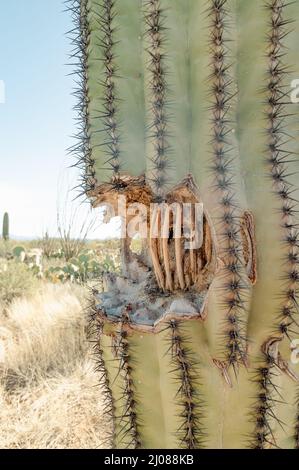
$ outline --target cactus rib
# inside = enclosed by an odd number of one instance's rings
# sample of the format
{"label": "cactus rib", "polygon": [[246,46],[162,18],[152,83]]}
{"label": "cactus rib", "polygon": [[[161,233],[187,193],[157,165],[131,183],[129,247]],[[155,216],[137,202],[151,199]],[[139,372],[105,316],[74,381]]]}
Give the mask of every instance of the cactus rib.
{"label": "cactus rib", "polygon": [[284,0],[273,0],[266,5],[269,13],[268,58],[269,62],[267,71],[268,81],[266,89],[268,106],[266,112],[268,141],[267,152],[267,161],[270,166],[270,175],[273,182],[274,191],[280,203],[279,211],[281,215],[284,234],[284,242],[287,247],[286,263],[288,267],[284,277],[286,281],[285,290],[283,294],[283,302],[279,317],[279,324],[275,326],[279,333],[286,336],[290,339],[290,334],[294,333],[292,327],[298,324],[294,315],[298,312],[298,293],[299,273],[298,269],[299,255],[299,235],[294,218],[296,211],[297,202],[292,196],[293,188],[289,178],[287,163],[289,158],[294,154],[288,149],[286,140],[292,137],[286,134],[285,128],[288,117],[286,100],[287,96],[284,90],[283,79],[288,70],[284,63],[283,59],[286,55],[284,41],[285,37],[289,34],[287,27],[292,21],[284,18],[284,11],[287,4]]}
{"label": "cactus rib", "polygon": [[[298,312],[298,285],[299,277],[298,264],[299,258],[297,225],[295,219],[295,215],[297,211],[297,200],[293,198],[293,186],[289,179],[288,163],[292,160],[293,152],[288,147],[288,141],[292,140],[292,136],[286,133],[285,129],[289,117],[288,108],[287,94],[284,90],[284,77],[289,71],[283,60],[287,54],[284,41],[289,33],[288,28],[292,21],[284,16],[287,3],[283,0],[272,0],[265,5],[269,16],[269,30],[267,44],[268,48],[267,53],[268,61],[266,95],[267,99],[267,107],[265,113],[268,141],[266,152],[266,161],[270,169],[270,175],[275,193],[280,204],[279,210],[282,221],[281,225],[284,232],[284,237],[283,241],[287,248],[286,259],[287,269],[284,274],[285,283],[284,290],[281,294],[283,300],[278,318],[275,322],[274,332],[286,337],[291,341],[291,335],[296,332],[291,328],[299,325],[295,317]],[[297,445],[297,425],[295,435],[295,445]],[[262,431],[266,432],[265,425]]]}
{"label": "cactus rib", "polygon": [[79,195],[89,194],[95,187],[95,171],[89,132],[89,108],[88,85],[88,65],[90,38],[90,30],[88,18],[89,12],[88,0],[66,0],[67,9],[70,11],[74,25],[74,29],[69,32],[71,43],[74,47],[71,56],[71,60],[76,60],[75,64],[70,64],[75,67],[74,72],[78,78],[76,81],[76,88],[73,94],[78,100],[74,108],[78,115],[77,122],[77,133],[75,137],[78,142],[69,148],[69,152],[74,155],[76,161],[74,165],[80,169],[81,173],[80,177],[81,181],[77,188],[82,188]]}
{"label": "cactus rib", "polygon": [[254,408],[254,416],[255,428],[254,437],[251,443],[251,447],[255,449],[265,449],[267,446],[272,447],[277,447],[274,436],[273,423],[278,422],[281,426],[281,423],[275,415],[274,408],[277,401],[273,395],[278,393],[277,391],[277,387],[274,382],[275,378],[275,374],[273,370],[273,364],[270,357],[266,357],[263,365],[256,370],[256,376],[254,380],[257,384],[259,390],[256,402]]}
{"label": "cactus rib", "polygon": [[120,179],[121,164],[120,159],[120,129],[118,113],[118,103],[116,78],[118,71],[115,62],[115,48],[116,42],[114,37],[115,29],[113,22],[117,14],[117,10],[115,7],[115,0],[104,0],[97,5],[101,7],[101,13],[96,13],[98,21],[101,37],[99,46],[102,50],[104,69],[101,85],[104,91],[102,100],[103,110],[99,116],[102,123],[102,127],[99,132],[104,132],[107,136],[102,144],[106,149],[106,153],[108,157],[106,163],[112,170],[112,184],[115,189],[119,189],[122,185]]}
{"label": "cactus rib", "polygon": [[138,429],[139,427],[138,418],[136,410],[136,401],[133,378],[132,377],[132,365],[130,362],[130,346],[128,338],[128,333],[125,326],[130,322],[126,307],[122,314],[120,329],[118,333],[118,343],[117,352],[119,363],[119,374],[123,375],[124,384],[122,391],[122,400],[124,404],[122,415],[120,418],[120,423],[121,429],[117,437],[121,443],[125,444],[127,448],[132,448],[137,449],[141,447],[141,442]]}
{"label": "cactus rib", "polygon": [[153,155],[151,158],[153,165],[153,174],[150,179],[158,202],[163,202],[165,194],[164,190],[167,183],[168,155],[170,149],[167,137],[167,113],[166,109],[167,105],[166,97],[167,91],[166,76],[165,55],[163,48],[165,37],[165,28],[163,25],[163,12],[160,4],[160,0],[150,0],[146,2],[145,19],[146,33],[149,43],[147,50],[149,58],[149,63],[148,68],[150,76],[150,82],[149,84],[151,96],[151,109],[152,121],[150,124],[150,134],[153,144]]}
{"label": "cactus rib", "polygon": [[104,321],[102,317],[98,315],[98,311],[95,307],[94,297],[87,309],[89,314],[89,334],[93,347],[92,347],[95,360],[95,371],[99,373],[99,383],[104,399],[104,411],[111,418],[112,424],[111,433],[108,438],[110,442],[109,443],[114,449],[115,445],[115,406],[108,372],[104,358],[102,345],[102,341],[104,326]]}
{"label": "cactus rib", "polygon": [[225,307],[228,308],[226,333],[227,341],[227,356],[228,362],[233,368],[236,374],[237,364],[246,362],[245,344],[246,340],[240,312],[245,310],[245,303],[243,297],[243,293],[247,287],[247,282],[244,278],[242,263],[240,220],[233,190],[233,178],[231,168],[231,161],[229,157],[230,147],[228,136],[230,129],[229,111],[233,97],[231,90],[232,79],[229,72],[230,66],[227,59],[228,51],[226,44],[226,27],[228,12],[226,5],[228,0],[211,0],[209,12],[211,27],[210,44],[212,73],[210,78],[212,83],[211,93],[212,97],[212,139],[214,162],[212,168],[215,175],[215,185],[220,194],[221,214],[220,218],[224,256],[223,254],[225,277],[225,282],[223,286]]}
{"label": "cactus rib", "polygon": [[179,326],[180,322],[172,319],[169,323],[169,328],[171,332],[171,344],[172,362],[177,373],[177,379],[179,386],[176,398],[179,396],[181,412],[180,417],[183,421],[178,431],[180,437],[180,441],[183,448],[195,449],[203,446],[203,436],[201,418],[201,412],[197,409],[199,408],[198,399],[198,376],[197,371],[198,365],[193,362],[188,351],[187,346],[188,340],[181,333]]}

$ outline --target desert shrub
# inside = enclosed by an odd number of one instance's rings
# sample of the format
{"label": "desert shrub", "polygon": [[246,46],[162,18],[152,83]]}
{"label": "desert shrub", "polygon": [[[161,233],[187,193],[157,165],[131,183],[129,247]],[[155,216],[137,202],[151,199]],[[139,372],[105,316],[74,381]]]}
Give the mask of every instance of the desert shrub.
{"label": "desert shrub", "polygon": [[2,239],[0,239],[0,258],[6,258],[10,256],[11,256],[11,251],[13,246],[13,242],[9,240],[6,241]]}
{"label": "desert shrub", "polygon": [[103,272],[117,272],[119,269],[119,263],[116,255],[108,253],[101,257],[99,257],[95,251],[86,249],[79,253],[77,257],[74,257],[64,264],[60,264],[55,266],[49,266],[44,273],[47,280],[54,283],[62,282],[61,283],[67,282],[86,283],[87,281],[101,278]]}
{"label": "desert shrub", "polygon": [[36,279],[33,272],[25,264],[13,261],[6,261],[2,260],[0,263],[0,303],[5,304],[9,304],[15,299],[32,293],[36,287],[37,280]]}
{"label": "desert shrub", "polygon": [[58,242],[56,238],[50,237],[48,232],[45,232],[42,237],[37,243],[38,247],[42,250],[44,256],[48,259],[49,259],[57,252],[58,246]]}

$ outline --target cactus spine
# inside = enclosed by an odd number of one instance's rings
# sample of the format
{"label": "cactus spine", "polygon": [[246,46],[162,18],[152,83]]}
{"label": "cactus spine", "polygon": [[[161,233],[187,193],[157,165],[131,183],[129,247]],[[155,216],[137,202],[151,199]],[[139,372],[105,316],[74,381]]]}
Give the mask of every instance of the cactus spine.
{"label": "cactus spine", "polygon": [[[298,408],[299,376],[298,364],[291,360],[291,341],[298,336],[298,204],[299,190],[297,181],[299,141],[293,118],[296,108],[289,103],[290,82],[295,72],[299,75],[296,47],[299,40],[299,21],[288,20],[299,17],[299,4],[284,0],[140,0],[69,0],[68,4],[76,26],[73,35],[79,75],[79,144],[72,149],[82,171],[83,189],[95,207],[106,202],[117,209],[118,196],[126,198],[125,207],[143,204],[148,214],[153,203],[161,203],[155,214],[159,227],[166,228],[166,236],[154,237],[150,231],[144,239],[141,255],[130,251],[131,234],[123,240],[123,275],[105,275],[105,293],[94,293],[93,318],[97,333],[95,343],[104,392],[114,424],[113,446],[139,448],[298,448]],[[202,203],[201,246],[187,250],[181,219],[171,214],[169,225],[165,224],[163,207]],[[194,209],[190,209],[191,232],[195,227]],[[150,227],[150,218],[145,216],[146,226]]]}

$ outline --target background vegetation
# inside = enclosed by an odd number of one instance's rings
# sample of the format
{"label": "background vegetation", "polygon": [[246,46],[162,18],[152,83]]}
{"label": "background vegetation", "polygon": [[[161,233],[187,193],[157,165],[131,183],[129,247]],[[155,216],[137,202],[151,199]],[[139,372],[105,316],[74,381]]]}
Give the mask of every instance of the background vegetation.
{"label": "background vegetation", "polygon": [[102,399],[87,333],[88,327],[86,309],[90,286],[100,283],[102,274],[107,270],[119,270],[119,242],[114,240],[105,242],[76,242],[68,237],[53,239],[46,234],[42,239],[23,243],[0,240],[0,448],[96,448],[109,446],[107,439],[110,424],[104,414]]}

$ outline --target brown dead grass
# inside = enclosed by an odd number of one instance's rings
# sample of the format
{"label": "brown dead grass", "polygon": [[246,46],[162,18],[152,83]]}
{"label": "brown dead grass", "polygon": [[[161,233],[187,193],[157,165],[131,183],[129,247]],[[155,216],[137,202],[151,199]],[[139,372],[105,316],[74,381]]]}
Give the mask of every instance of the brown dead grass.
{"label": "brown dead grass", "polygon": [[86,321],[83,309],[85,292],[81,287],[68,285],[41,285],[40,291],[30,298],[17,299],[4,313],[0,314],[0,369],[1,375],[0,398],[0,448],[102,448],[109,447],[110,422],[103,412],[103,400],[98,384],[98,376],[94,371],[89,344],[86,337]]}

